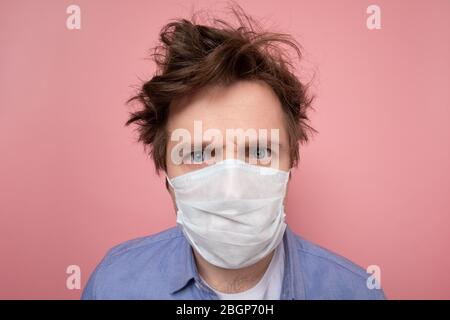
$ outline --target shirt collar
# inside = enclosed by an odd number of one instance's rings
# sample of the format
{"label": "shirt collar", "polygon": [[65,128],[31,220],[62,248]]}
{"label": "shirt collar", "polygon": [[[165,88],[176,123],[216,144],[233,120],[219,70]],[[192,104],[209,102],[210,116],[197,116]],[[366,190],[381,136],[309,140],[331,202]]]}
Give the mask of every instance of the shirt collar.
{"label": "shirt collar", "polygon": [[[301,271],[299,256],[299,247],[301,245],[295,235],[287,225],[283,238],[285,254],[285,261],[284,274],[282,286],[282,293],[280,299],[284,300],[297,299],[305,299],[305,291],[303,277]],[[186,287],[192,280],[199,281],[199,276],[191,246],[183,234],[181,227],[177,226],[181,236],[180,250],[175,254],[169,255],[169,264],[173,269],[173,273],[170,278],[169,283],[170,292],[174,293]]]}
{"label": "shirt collar", "polygon": [[282,286],[281,300],[302,300],[306,298],[305,288],[303,278],[302,269],[300,265],[300,260],[299,249],[301,246],[300,240],[295,235],[289,227],[288,225],[283,238],[285,253],[285,261],[284,276]]}
{"label": "shirt collar", "polygon": [[169,255],[169,264],[174,272],[172,273],[169,282],[169,289],[172,294],[182,289],[193,279],[198,279],[198,273],[193,254],[192,249],[189,243],[186,239],[183,233],[181,227],[177,226],[178,232],[180,232],[181,237],[180,250],[173,254]]}

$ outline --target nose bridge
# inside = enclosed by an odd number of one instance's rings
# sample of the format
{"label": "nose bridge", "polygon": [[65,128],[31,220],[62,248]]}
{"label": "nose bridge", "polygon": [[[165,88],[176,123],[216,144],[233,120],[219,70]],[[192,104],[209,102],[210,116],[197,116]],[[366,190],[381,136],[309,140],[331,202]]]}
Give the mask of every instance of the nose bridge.
{"label": "nose bridge", "polygon": [[224,170],[226,174],[223,176],[223,181],[220,181],[220,183],[223,183],[223,187],[224,193],[223,195],[225,199],[233,199],[236,197],[237,191],[239,187],[239,176],[236,170],[232,169],[232,167],[230,167]]}
{"label": "nose bridge", "polygon": [[[223,195],[224,199],[231,200],[235,200],[239,194],[238,190],[240,186],[239,183],[239,174],[236,170],[230,169],[233,167],[228,167],[225,171],[225,173],[222,177],[222,181],[218,182],[223,184]],[[227,136],[224,144],[222,149],[223,155],[223,160],[232,159],[239,159],[239,158],[238,154],[239,150],[239,140],[231,135],[231,137]],[[243,159],[239,160],[245,161],[245,154]]]}
{"label": "nose bridge", "polygon": [[[239,159],[238,155],[238,153],[240,148],[238,138],[234,137],[231,134],[231,137],[226,136],[226,140],[224,146],[223,144],[223,149],[224,159]],[[245,153],[244,155],[244,159],[240,159],[241,160],[245,160]],[[245,145],[245,140],[244,143]]]}

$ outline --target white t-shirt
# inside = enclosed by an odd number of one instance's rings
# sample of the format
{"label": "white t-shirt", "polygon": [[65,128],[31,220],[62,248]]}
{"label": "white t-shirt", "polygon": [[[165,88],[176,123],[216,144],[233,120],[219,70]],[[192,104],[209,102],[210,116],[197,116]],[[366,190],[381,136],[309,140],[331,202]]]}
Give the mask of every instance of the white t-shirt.
{"label": "white t-shirt", "polygon": [[221,300],[279,300],[281,292],[284,272],[284,246],[283,241],[278,246],[266,271],[263,276],[257,284],[251,288],[245,291],[237,293],[224,293],[216,290],[209,286],[205,280],[200,276],[203,282],[216,293]]}

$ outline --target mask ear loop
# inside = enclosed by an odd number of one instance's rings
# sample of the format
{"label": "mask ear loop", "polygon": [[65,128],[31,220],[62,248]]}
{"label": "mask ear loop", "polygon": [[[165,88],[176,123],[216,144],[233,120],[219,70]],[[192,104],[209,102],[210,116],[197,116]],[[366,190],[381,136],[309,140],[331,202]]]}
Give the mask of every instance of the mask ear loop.
{"label": "mask ear loop", "polygon": [[168,176],[166,172],[164,173],[165,175],[166,180],[168,183],[172,188],[172,189],[176,189],[175,188],[172,183],[170,178]]}
{"label": "mask ear loop", "polygon": [[[175,188],[171,181],[171,180],[168,176],[166,172],[164,172],[165,177],[167,182],[172,188],[175,193]],[[178,219],[180,215],[179,216],[180,210],[178,208],[178,204],[176,198],[175,201],[176,209],[176,213],[177,219]]]}

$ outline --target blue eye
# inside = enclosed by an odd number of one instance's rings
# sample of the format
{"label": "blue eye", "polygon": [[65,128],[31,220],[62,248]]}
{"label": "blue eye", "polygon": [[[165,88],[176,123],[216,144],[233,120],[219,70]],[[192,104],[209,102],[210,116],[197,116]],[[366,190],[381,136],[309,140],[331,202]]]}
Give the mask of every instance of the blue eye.
{"label": "blue eye", "polygon": [[259,148],[255,148],[252,153],[254,153],[251,155],[257,159],[263,159],[269,156],[270,156],[270,149],[266,148],[261,148],[257,147]]}
{"label": "blue eye", "polygon": [[191,152],[191,161],[194,163],[202,163],[204,160],[204,154],[203,150],[201,150],[197,151]]}

